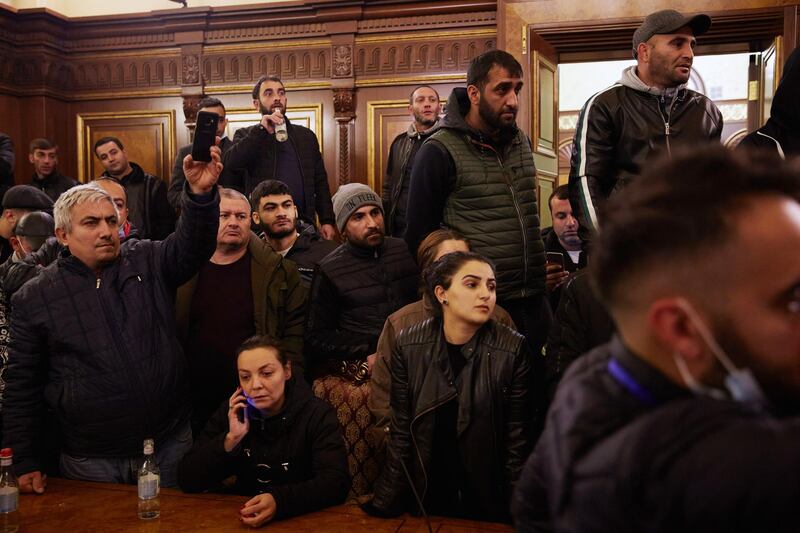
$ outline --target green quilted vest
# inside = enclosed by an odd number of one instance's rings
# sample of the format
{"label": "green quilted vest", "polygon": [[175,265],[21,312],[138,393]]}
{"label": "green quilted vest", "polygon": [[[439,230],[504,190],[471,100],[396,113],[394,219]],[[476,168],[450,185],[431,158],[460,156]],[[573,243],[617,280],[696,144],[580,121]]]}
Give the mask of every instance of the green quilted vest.
{"label": "green quilted vest", "polygon": [[445,206],[443,220],[444,224],[466,236],[470,241],[474,251],[491,259],[496,266],[498,299],[513,299],[543,293],[545,289],[545,258],[543,242],[540,235],[538,211],[536,199],[535,168],[529,141],[520,130],[513,141],[507,145],[501,158],[494,149],[471,140],[468,134],[444,127],[431,136],[448,150],[455,163],[457,175],[456,182]]}

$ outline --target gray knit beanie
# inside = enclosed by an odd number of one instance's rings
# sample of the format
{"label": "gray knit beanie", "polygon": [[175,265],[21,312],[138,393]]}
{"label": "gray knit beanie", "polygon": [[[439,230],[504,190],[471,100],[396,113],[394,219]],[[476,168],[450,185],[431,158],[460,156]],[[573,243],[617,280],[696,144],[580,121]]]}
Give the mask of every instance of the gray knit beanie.
{"label": "gray knit beanie", "polygon": [[359,183],[348,183],[340,186],[332,198],[333,208],[336,219],[336,223],[340,232],[343,232],[349,218],[355,211],[365,205],[374,205],[378,207],[383,211],[381,199],[369,186]]}

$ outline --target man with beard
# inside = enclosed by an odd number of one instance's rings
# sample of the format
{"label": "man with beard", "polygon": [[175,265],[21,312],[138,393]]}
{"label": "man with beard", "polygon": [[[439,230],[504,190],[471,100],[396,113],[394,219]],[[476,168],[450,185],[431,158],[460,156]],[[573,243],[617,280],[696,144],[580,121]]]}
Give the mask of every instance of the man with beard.
{"label": "man with beard", "polygon": [[[278,179],[288,185],[301,217],[312,225],[319,219],[321,236],[326,239],[332,239],[336,236],[335,221],[327,175],[316,135],[310,130],[302,126],[291,124],[286,116],[287,101],[285,87],[277,76],[261,76],[252,90],[253,107],[262,113],[262,120],[257,125],[237,130],[234,136],[234,143],[224,155],[225,170],[221,180],[222,184],[249,195],[258,183],[266,179]],[[276,135],[276,130],[281,130],[284,125],[287,137]]]}
{"label": "man with beard", "polygon": [[201,431],[210,417],[238,385],[235,354],[238,346],[253,335],[268,335],[281,340],[284,351],[292,363],[292,370],[303,372],[302,353],[305,299],[306,293],[295,268],[250,231],[250,205],[246,197],[233,189],[220,188],[220,214],[215,253],[194,278],[178,289],[175,307],[178,332],[189,361],[191,398],[193,407],[192,428],[195,433]]}
{"label": "man with beard", "polygon": [[403,238],[406,227],[406,216],[409,194],[411,170],[417,152],[424,141],[437,130],[438,119],[440,111],[439,95],[432,87],[424,85],[416,88],[410,93],[408,110],[414,121],[409,126],[406,132],[400,134],[392,141],[388,157],[386,174],[383,181],[382,202],[387,215],[385,222],[387,235]]}
{"label": "man with beard", "polygon": [[29,161],[34,167],[34,173],[29,184],[42,190],[55,202],[60,194],[72,187],[79,185],[77,181],[60,173],[57,168],[58,162],[58,146],[49,140],[42,138],[37,138],[30,142]]}
{"label": "man with beard", "polygon": [[570,274],[586,266],[586,255],[583,250],[583,243],[578,234],[579,224],[573,213],[569,199],[569,189],[565,184],[556,188],[550,196],[548,202],[552,220],[552,227],[542,229],[542,235],[546,253],[560,254],[560,260],[552,260],[548,254],[546,285],[550,296],[551,306],[555,310],[558,304],[561,286],[566,282]]}
{"label": "man with beard", "polygon": [[375,353],[378,338],[388,315],[417,299],[418,269],[403,240],[385,236],[381,198],[365,184],[352,183],[341,186],[332,199],[337,225],[346,242],[321,261],[314,275],[310,296],[306,341],[308,361],[315,375],[335,373],[354,379],[362,379],[368,374],[366,358]]}
{"label": "man with beard", "polygon": [[652,155],[662,151],[668,153],[678,145],[692,146],[719,142],[723,126],[722,115],[713,102],[703,95],[688,89],[696,39],[710,28],[711,20],[707,15],[684,16],[674,10],[663,10],[648,15],[632,37],[633,55],[638,64],[626,69],[617,83],[591,97],[580,112],[574,136],[569,183],[571,203],[579,221],[582,238],[587,242],[596,231],[604,213],[603,204],[607,198],[636,178]]}
{"label": "man with beard", "polygon": [[474,251],[491,259],[497,268],[497,303],[507,310],[520,332],[525,335],[534,353],[539,354],[544,343],[551,319],[551,313],[545,293],[545,253],[540,233],[536,191],[536,172],[529,138],[515,125],[519,104],[518,94],[523,85],[521,65],[507,52],[496,50],[484,53],[472,60],[467,73],[467,88],[455,88],[448,101],[447,112],[438,129],[419,150],[412,171],[406,238],[410,250],[416,250],[422,239],[431,231],[441,226],[453,229],[468,239]]}
{"label": "man with beard", "polygon": [[639,532],[708,531],[800,531],[800,454],[800,235],[800,174],[771,152],[750,158],[720,147],[705,147],[654,165],[622,192],[609,200],[607,215],[592,258],[593,281],[618,326],[618,336],[572,363],[558,388],[542,436],[520,479],[512,506],[519,531],[614,531]]}
{"label": "man with beard", "polygon": [[115,137],[103,137],[94,144],[94,153],[105,169],[102,176],[113,178],[125,187],[130,219],[139,232],[142,239],[163,240],[174,231],[175,224],[175,212],[168,203],[166,185],[163,180],[146,172],[137,164],[129,161],[126,150],[119,139]]}
{"label": "man with beard", "polygon": [[263,237],[275,252],[294,263],[306,288],[310,286],[314,270],[319,261],[337,248],[337,243],[322,239],[312,225],[298,220],[298,213],[289,189],[285,183],[275,180],[265,180],[257,185],[250,196],[253,223],[263,232]]}

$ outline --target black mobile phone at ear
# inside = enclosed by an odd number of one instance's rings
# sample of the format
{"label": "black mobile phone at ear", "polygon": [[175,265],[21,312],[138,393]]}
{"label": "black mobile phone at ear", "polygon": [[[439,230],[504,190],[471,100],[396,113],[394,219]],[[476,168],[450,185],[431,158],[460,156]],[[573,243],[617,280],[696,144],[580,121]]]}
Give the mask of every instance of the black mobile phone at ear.
{"label": "black mobile phone at ear", "polygon": [[200,111],[197,116],[195,132],[192,148],[192,159],[196,161],[202,161],[207,162],[211,160],[210,148],[215,145],[215,141],[219,117],[217,114],[204,111]]}

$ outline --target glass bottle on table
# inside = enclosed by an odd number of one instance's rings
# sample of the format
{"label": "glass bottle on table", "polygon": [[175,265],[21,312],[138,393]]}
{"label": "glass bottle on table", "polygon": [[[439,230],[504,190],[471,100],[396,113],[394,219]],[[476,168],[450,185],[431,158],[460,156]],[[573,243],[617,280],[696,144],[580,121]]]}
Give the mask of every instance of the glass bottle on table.
{"label": "glass bottle on table", "polygon": [[18,510],[19,494],[18,482],[13,470],[13,453],[11,448],[3,448],[0,452],[0,533],[16,533],[19,529],[19,514]]}
{"label": "glass bottle on table", "polygon": [[152,519],[157,518],[160,514],[160,504],[159,500],[160,484],[160,471],[155,460],[153,439],[144,439],[144,459],[141,467],[138,473],[138,514],[140,519]]}

